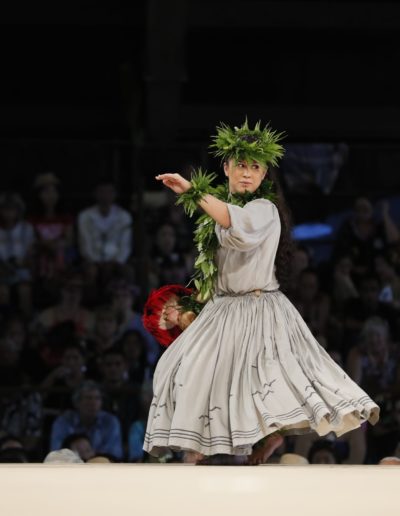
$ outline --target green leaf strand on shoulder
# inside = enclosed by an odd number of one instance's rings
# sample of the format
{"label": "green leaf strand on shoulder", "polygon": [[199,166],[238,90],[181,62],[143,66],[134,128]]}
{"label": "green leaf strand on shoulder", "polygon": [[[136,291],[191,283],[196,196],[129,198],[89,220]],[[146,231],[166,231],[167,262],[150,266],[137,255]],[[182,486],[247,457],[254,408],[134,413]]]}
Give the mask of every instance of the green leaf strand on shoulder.
{"label": "green leaf strand on shoulder", "polygon": [[[214,296],[218,272],[215,258],[219,243],[215,230],[215,222],[208,214],[204,213],[197,218],[194,233],[194,241],[198,254],[194,263],[194,273],[188,285],[193,282],[196,290],[192,296],[186,296],[182,306],[184,310],[189,308],[197,314],[200,312],[206,302]],[[198,204],[205,195],[210,194],[227,203],[242,207],[253,200],[263,198],[274,202],[276,198],[271,181],[264,180],[255,192],[247,192],[239,194],[233,194],[229,192],[228,183],[213,187],[212,183],[218,176],[214,173],[206,173],[201,168],[193,172],[191,179],[192,187],[177,198],[176,205],[182,205],[186,214],[192,218],[199,208]]]}

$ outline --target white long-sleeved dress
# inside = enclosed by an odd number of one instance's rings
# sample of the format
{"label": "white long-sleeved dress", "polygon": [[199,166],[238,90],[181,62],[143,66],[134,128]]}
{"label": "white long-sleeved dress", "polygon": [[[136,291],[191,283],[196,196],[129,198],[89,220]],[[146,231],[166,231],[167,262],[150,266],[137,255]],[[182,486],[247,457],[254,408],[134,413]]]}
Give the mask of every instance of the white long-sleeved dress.
{"label": "white long-sleeved dress", "polygon": [[[276,206],[268,200],[258,198],[241,207],[228,204],[232,227],[225,229],[217,224],[215,229],[220,245],[217,255],[218,275],[216,294],[205,306],[197,318],[171,345],[160,358],[154,376],[154,397],[150,408],[143,449],[156,456],[167,448],[178,450],[194,450],[206,455],[223,454],[249,455],[254,444],[265,436],[279,429],[284,429],[288,435],[315,431],[322,436],[332,431],[338,436],[358,427],[365,421],[375,424],[379,418],[379,407],[340,367],[319,344],[296,309],[279,289],[274,263],[280,235],[280,220]],[[263,291],[260,297],[254,294],[255,288]]]}

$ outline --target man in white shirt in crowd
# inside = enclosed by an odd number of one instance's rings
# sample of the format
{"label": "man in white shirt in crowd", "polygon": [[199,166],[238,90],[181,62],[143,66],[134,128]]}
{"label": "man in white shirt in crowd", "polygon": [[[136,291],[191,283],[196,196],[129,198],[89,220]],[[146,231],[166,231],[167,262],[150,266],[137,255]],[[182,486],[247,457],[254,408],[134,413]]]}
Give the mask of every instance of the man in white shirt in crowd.
{"label": "man in white shirt in crowd", "polygon": [[115,203],[116,190],[111,181],[103,181],[97,184],[95,191],[96,204],[80,212],[78,218],[78,233],[80,254],[89,266],[87,270],[93,278],[98,276],[99,269],[105,271],[124,265],[132,254],[132,219],[131,214]]}

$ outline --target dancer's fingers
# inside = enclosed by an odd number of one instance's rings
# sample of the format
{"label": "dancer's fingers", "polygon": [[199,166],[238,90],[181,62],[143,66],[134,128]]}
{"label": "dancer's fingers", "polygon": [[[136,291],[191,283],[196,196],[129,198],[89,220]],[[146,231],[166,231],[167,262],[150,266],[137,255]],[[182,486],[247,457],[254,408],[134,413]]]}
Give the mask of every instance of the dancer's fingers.
{"label": "dancer's fingers", "polygon": [[163,174],[159,174],[154,177],[159,180],[168,179],[172,179],[176,181],[178,178],[177,179],[178,174],[169,173],[165,173]]}

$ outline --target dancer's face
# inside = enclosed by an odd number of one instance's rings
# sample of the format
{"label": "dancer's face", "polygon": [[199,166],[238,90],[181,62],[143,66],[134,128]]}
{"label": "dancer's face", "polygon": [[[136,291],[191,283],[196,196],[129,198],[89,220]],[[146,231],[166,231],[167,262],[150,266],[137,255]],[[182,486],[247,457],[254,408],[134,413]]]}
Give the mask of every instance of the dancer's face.
{"label": "dancer's face", "polygon": [[232,159],[224,163],[224,170],[225,174],[228,178],[229,184],[229,189],[231,193],[242,193],[247,192],[254,193],[260,185],[267,172],[267,168],[258,162],[254,161],[250,163],[243,161],[236,162]]}

